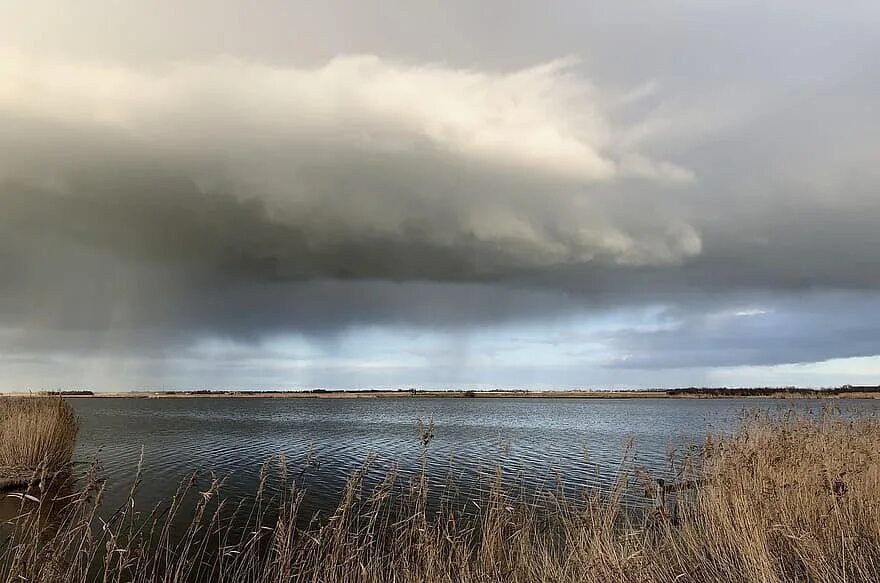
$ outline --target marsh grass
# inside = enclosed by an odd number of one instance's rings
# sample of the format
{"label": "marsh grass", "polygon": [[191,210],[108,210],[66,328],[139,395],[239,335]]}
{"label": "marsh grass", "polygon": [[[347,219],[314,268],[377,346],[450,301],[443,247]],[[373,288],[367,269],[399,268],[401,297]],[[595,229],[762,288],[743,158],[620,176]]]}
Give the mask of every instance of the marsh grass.
{"label": "marsh grass", "polygon": [[69,467],[74,451],[78,425],[77,418],[71,406],[60,397],[2,397],[0,401],[0,488],[27,482],[34,476],[61,471]]}
{"label": "marsh grass", "polygon": [[[0,581],[74,581],[413,582],[493,581],[650,582],[769,582],[786,581],[853,582],[878,580],[880,560],[880,423],[876,418],[849,418],[827,411],[820,416],[753,414],[735,434],[706,441],[691,465],[702,486],[677,493],[661,507],[633,513],[622,501],[636,470],[625,461],[611,491],[574,494],[560,486],[525,495],[507,489],[499,468],[481,499],[460,501],[450,497],[430,511],[428,501],[435,498],[423,471],[433,436],[433,423],[422,424],[422,471],[410,479],[391,472],[375,485],[367,488],[369,465],[351,475],[334,511],[304,521],[300,509],[307,492],[300,487],[302,476],[279,460],[263,468],[259,486],[251,499],[237,502],[223,496],[223,479],[192,477],[167,502],[143,512],[136,506],[138,479],[127,503],[112,512],[102,507],[104,486],[94,465],[74,489],[58,494],[49,489],[33,490],[9,523],[9,535],[0,545]],[[37,510],[53,501],[57,507],[50,522],[39,518]]]}

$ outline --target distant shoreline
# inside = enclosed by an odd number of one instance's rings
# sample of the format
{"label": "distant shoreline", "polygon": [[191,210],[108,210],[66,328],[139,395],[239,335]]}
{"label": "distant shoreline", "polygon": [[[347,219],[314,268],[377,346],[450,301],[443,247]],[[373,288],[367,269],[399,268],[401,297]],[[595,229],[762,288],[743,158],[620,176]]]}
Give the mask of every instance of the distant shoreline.
{"label": "distant shoreline", "polygon": [[149,391],[115,392],[87,391],[49,391],[10,393],[1,393],[2,397],[27,396],[60,396],[68,398],[142,398],[165,399],[196,398],[278,398],[282,399],[311,398],[329,399],[338,398],[367,398],[380,399],[393,398],[527,398],[582,399],[635,399],[658,398],[683,399],[742,398],[815,399],[880,399],[880,386],[844,386],[839,388],[821,389],[791,388],[684,388],[661,390],[546,390],[542,391],[504,390],[331,390],[322,389],[291,391],[237,391],[233,390]]}

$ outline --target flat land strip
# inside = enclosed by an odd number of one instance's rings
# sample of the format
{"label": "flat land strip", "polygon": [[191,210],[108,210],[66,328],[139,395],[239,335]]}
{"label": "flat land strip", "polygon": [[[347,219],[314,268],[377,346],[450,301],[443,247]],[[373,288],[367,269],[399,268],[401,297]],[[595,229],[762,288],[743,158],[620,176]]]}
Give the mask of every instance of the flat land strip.
{"label": "flat land strip", "polygon": [[[91,391],[39,391],[25,394],[81,398],[307,398],[372,398],[376,399],[391,398],[532,398],[583,399],[694,398],[768,398],[791,399],[817,398],[834,399],[871,399],[880,398],[880,386],[845,386],[831,389],[786,388],[691,388],[660,390],[550,390],[536,391],[514,390],[350,390],[326,390],[322,389],[306,390],[206,390],[107,392]],[[21,396],[23,393],[4,393],[0,396]]]}

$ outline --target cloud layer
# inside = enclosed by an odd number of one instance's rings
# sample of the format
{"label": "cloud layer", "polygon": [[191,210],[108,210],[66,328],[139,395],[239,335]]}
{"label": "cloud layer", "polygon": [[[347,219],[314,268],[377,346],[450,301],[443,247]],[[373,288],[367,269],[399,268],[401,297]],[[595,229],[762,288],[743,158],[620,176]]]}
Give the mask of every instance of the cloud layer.
{"label": "cloud layer", "polygon": [[[510,73],[403,65],[368,56],[342,57],[314,69],[276,68],[227,59],[147,70],[39,60],[9,53],[0,60],[4,73],[0,87],[0,175],[2,316],[10,326],[31,329],[105,330],[148,327],[253,335],[277,329],[325,329],[365,320],[435,320],[422,315],[428,302],[457,300],[463,306],[454,322],[518,311],[499,309],[493,293],[401,289],[376,282],[496,282],[587,266],[675,266],[701,253],[701,238],[694,227],[664,211],[635,219],[617,211],[633,203],[599,189],[616,183],[673,190],[693,180],[691,172],[666,161],[654,161],[617,142],[608,111],[616,107],[561,61]],[[320,280],[365,281],[344,291]],[[538,306],[536,301],[512,299],[501,304]]]}
{"label": "cloud layer", "polygon": [[[176,59],[100,58],[0,47],[0,340],[3,360],[38,364],[48,358],[147,359],[145,377],[208,339],[227,338],[246,353],[272,338],[305,336],[316,342],[335,342],[348,331],[377,327],[464,334],[483,329],[541,325],[551,340],[560,322],[583,320],[586,331],[559,340],[593,356],[562,376],[569,380],[599,366],[609,375],[675,369],[805,362],[878,354],[867,315],[880,303],[880,173],[874,159],[880,146],[880,118],[873,113],[880,75],[872,59],[871,19],[841,17],[819,32],[799,10],[771,14],[756,27],[752,9],[727,7],[725,16],[684,3],[679,24],[668,8],[651,5],[643,23],[621,7],[598,19],[582,59],[552,59],[564,45],[547,35],[515,39],[543,57],[512,59],[543,65],[510,67],[503,58],[457,59],[472,65],[355,53],[299,63],[283,54],[235,59],[198,46]],[[746,48],[736,35],[713,42],[701,32],[721,22],[755,32]],[[639,24],[638,35],[605,37],[616,21]],[[662,322],[646,330],[636,315],[648,307],[664,314]],[[560,7],[559,31],[574,32],[574,11]],[[611,313],[621,320],[613,332],[589,328]],[[833,31],[847,31],[853,42],[833,51]],[[779,22],[791,27],[791,43],[781,42]],[[446,364],[451,380],[461,367],[454,359]]]}
{"label": "cloud layer", "polygon": [[478,279],[560,264],[671,264],[700,253],[700,235],[689,225],[659,218],[635,231],[608,216],[605,204],[591,193],[592,185],[630,178],[671,183],[690,180],[689,171],[617,148],[600,96],[558,62],[508,74],[399,65],[363,56],[336,59],[317,69],[280,69],[228,60],[176,66],[152,73],[6,57],[0,107],[3,123],[2,194],[8,220],[23,223],[16,215],[47,222],[48,231],[114,254],[172,262],[192,259],[197,266],[273,279],[337,277],[456,280]]}

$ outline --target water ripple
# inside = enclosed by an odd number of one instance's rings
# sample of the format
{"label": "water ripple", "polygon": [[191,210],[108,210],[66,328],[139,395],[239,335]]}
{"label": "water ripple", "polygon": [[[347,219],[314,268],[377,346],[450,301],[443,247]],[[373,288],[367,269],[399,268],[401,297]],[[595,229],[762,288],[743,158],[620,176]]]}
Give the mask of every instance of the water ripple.
{"label": "water ripple", "polygon": [[[777,401],[635,399],[631,400],[478,399],[201,399],[84,399],[72,401],[82,421],[77,456],[81,461],[99,457],[110,485],[110,504],[122,501],[133,478],[143,449],[143,483],[140,496],[150,505],[171,495],[180,481],[199,469],[227,477],[227,493],[248,494],[255,490],[261,465],[273,458],[284,455],[294,476],[300,473],[310,495],[308,509],[325,509],[334,503],[348,476],[373,456],[375,462],[369,479],[376,481],[396,463],[404,480],[420,469],[421,447],[416,421],[435,419],[435,437],[429,446],[427,469],[432,486],[439,490],[452,474],[462,492],[483,492],[500,467],[507,484],[527,490],[540,486],[554,488],[560,478],[570,489],[608,489],[627,453],[627,440],[634,441],[631,466],[641,466],[657,476],[671,477],[667,470],[670,447],[681,457],[688,445],[701,442],[706,433],[733,429],[743,407],[776,407]],[[839,401],[840,406],[880,408],[878,401]],[[800,401],[786,405],[820,409],[821,401]]]}

